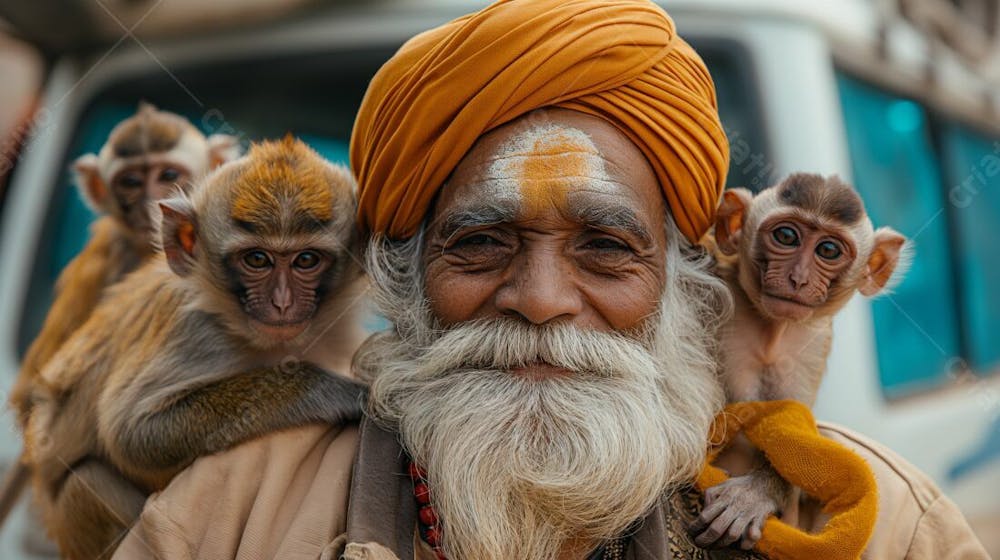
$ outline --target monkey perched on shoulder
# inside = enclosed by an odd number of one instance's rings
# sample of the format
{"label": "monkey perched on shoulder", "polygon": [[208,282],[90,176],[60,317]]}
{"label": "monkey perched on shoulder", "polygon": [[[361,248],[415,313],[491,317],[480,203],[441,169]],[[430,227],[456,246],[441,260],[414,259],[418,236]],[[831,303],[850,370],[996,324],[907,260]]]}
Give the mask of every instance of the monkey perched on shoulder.
{"label": "monkey perched on shoulder", "polygon": [[[835,177],[798,173],[754,196],[746,189],[727,190],[717,214],[714,239],[719,273],[733,292],[735,315],[721,330],[721,374],[729,402],[792,399],[813,406],[831,347],[833,317],[857,291],[868,297],[882,292],[902,274],[901,260],[906,261],[907,238],[886,226],[875,230],[856,191]],[[705,506],[692,528],[699,546],[738,544],[748,550],[759,540],[764,522],[770,514],[780,514],[791,489],[758,451],[751,471],[705,491]]]}
{"label": "monkey perched on shoulder", "polygon": [[73,168],[77,187],[82,199],[100,217],[92,226],[92,236],[81,252],[63,269],[56,286],[56,296],[40,332],[28,349],[10,396],[9,402],[22,429],[30,409],[31,386],[35,377],[59,348],[89,316],[107,287],[116,283],[153,254],[152,221],[149,215],[149,202],[164,198],[177,189],[184,189],[215,167],[239,156],[238,140],[232,136],[218,134],[206,137],[181,116],[160,110],[148,103],[140,103],[137,113],[117,125],[98,154],[86,154],[74,161]]}
{"label": "monkey perched on shoulder", "polygon": [[[62,271],[56,285],[56,295],[41,330],[28,349],[8,401],[22,430],[30,413],[32,389],[38,374],[62,345],[88,318],[108,287],[116,283],[153,255],[152,220],[149,215],[149,202],[160,199],[204,176],[212,169],[239,156],[239,141],[233,136],[217,134],[206,137],[184,118],[142,102],[135,114],[117,125],[98,154],[85,154],[73,163],[76,186],[82,199],[100,217],[91,225],[91,237],[82,250]],[[0,491],[0,525],[4,522],[27,482],[29,473],[22,456],[10,467]]]}
{"label": "monkey perched on shoulder", "polygon": [[140,512],[147,494],[163,488],[176,474],[200,456],[215,453],[268,432],[315,422],[339,423],[360,417],[364,386],[319,367],[346,367],[362,335],[353,308],[365,290],[364,277],[356,257],[361,241],[354,220],[356,204],[353,180],[348,170],[325,161],[303,143],[288,137],[283,141],[256,143],[245,157],[221,167],[194,188],[190,195],[160,201],[163,252],[110,290],[88,321],[68,340],[40,374],[26,436],[35,492],[42,507],[45,524],[66,558],[106,558]]}

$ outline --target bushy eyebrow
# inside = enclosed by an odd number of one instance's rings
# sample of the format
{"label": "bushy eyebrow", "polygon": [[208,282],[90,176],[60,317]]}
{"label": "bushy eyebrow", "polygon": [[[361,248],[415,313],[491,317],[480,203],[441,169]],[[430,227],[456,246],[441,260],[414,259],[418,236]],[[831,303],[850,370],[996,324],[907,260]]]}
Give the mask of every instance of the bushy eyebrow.
{"label": "bushy eyebrow", "polygon": [[[649,231],[632,208],[622,203],[610,203],[606,200],[594,201],[578,201],[570,203],[570,216],[581,224],[595,229],[621,231],[637,237],[646,245],[651,245],[653,238]],[[517,221],[518,203],[503,201],[472,205],[457,209],[440,219],[439,235],[446,240],[462,229],[486,226]]]}
{"label": "bushy eyebrow", "polygon": [[571,211],[574,218],[583,224],[596,229],[606,229],[623,231],[638,237],[647,245],[652,244],[652,236],[633,209],[626,205],[615,203],[609,203],[605,201],[590,201],[586,202],[578,202],[571,204]]}
{"label": "bushy eyebrow", "polygon": [[511,222],[515,220],[518,206],[514,203],[494,202],[461,208],[451,212],[441,220],[441,224],[439,228],[439,235],[446,239],[462,229]]}

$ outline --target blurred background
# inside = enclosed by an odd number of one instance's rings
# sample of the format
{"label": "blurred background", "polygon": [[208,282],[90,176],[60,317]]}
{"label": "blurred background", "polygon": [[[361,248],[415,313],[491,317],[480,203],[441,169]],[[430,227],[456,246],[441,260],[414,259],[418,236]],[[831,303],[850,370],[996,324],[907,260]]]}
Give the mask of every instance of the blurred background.
{"label": "blurred background", "polygon": [[[994,557],[1000,554],[1000,230],[1000,155],[1000,0],[668,0],[661,2],[710,67],[718,89],[721,115],[732,145],[729,185],[761,189],[793,171],[836,173],[856,184],[876,225],[891,225],[915,241],[916,258],[904,282],[890,295],[873,301],[856,298],[835,321],[834,345],[816,416],[849,426],[885,444],[929,474],[962,509]],[[85,243],[91,215],[71,188],[68,165],[78,154],[97,151],[114,125],[134,112],[140,99],[186,116],[205,132],[237,134],[243,142],[295,133],[332,160],[344,162],[354,114],[371,76],[406,38],[487,3],[453,0],[36,0],[0,0],[0,291],[0,389],[9,389],[24,351],[42,324],[58,273]],[[25,504],[0,535],[0,558],[38,558],[52,550],[36,535],[23,531]],[[21,447],[9,416],[0,421],[0,459],[11,462]]]}

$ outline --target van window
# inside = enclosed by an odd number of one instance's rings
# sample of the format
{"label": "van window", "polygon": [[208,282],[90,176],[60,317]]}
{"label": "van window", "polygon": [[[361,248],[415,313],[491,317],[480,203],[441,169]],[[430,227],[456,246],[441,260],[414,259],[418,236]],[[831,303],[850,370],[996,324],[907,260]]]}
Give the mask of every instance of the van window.
{"label": "van window", "polygon": [[[75,131],[63,168],[79,155],[98,150],[116,123],[134,113],[139,100],[146,100],[164,109],[184,115],[205,132],[238,134],[244,143],[261,138],[276,138],[290,132],[302,138],[329,160],[346,164],[348,144],[354,117],[370,78],[398,46],[394,45],[352,50],[220,64],[207,63],[191,69],[173,68],[177,81],[151,62],[151,73],[110,84],[89,103]],[[18,346],[21,356],[39,330],[51,301],[53,285],[60,271],[80,250],[88,239],[87,227],[93,217],[75,193],[68,171],[54,193],[43,229],[22,318]],[[758,97],[749,60],[737,43],[726,40],[693,41],[717,81],[720,112],[729,136],[742,143],[747,155],[758,154],[762,161],[769,161],[756,101]],[[729,184],[750,185],[753,178],[744,168],[744,162],[733,159]],[[385,326],[375,318],[366,325],[374,329]]]}
{"label": "van window", "polygon": [[948,378],[948,369],[960,353],[956,292],[952,272],[948,214],[939,160],[935,152],[928,114],[924,107],[912,100],[887,93],[841,73],[837,78],[855,184],[875,225],[890,225],[914,241],[915,253],[912,267],[892,293],[872,301],[872,306],[881,385],[888,398],[939,385]]}
{"label": "van window", "polygon": [[990,138],[958,124],[948,123],[942,127],[941,139],[948,199],[951,206],[956,240],[960,302],[969,363],[973,371],[984,374],[1000,366],[1000,251],[997,244],[997,226],[1000,222],[1000,138]]}

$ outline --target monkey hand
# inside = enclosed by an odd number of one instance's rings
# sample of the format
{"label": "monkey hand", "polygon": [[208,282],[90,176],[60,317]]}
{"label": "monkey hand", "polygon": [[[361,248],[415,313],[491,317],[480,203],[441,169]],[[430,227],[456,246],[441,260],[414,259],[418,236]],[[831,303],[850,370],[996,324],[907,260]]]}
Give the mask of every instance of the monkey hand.
{"label": "monkey hand", "polygon": [[764,523],[770,515],[779,513],[783,505],[787,486],[771,469],[763,468],[738,477],[731,478],[722,483],[707,489],[704,495],[704,506],[698,518],[692,523],[690,530],[698,546],[705,548],[721,548],[737,543],[741,549],[750,551],[761,537]]}

